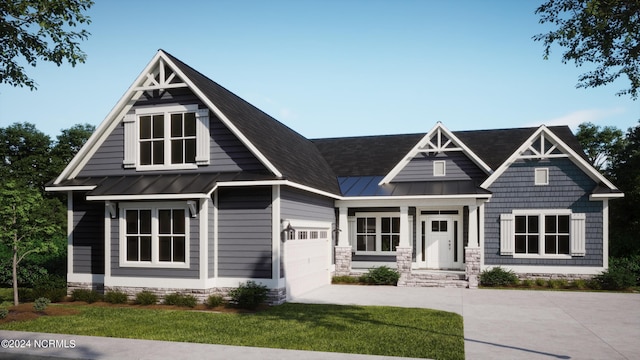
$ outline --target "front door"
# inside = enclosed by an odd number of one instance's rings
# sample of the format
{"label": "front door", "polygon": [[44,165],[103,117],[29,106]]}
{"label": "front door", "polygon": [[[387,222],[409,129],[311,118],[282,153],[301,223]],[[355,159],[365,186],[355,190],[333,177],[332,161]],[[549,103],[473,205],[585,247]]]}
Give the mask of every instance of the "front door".
{"label": "front door", "polygon": [[421,228],[422,232],[423,248],[426,264],[428,268],[443,269],[460,269],[462,265],[460,252],[461,246],[461,238],[459,232],[459,222],[455,216],[436,215],[432,216],[427,216],[422,218]]}

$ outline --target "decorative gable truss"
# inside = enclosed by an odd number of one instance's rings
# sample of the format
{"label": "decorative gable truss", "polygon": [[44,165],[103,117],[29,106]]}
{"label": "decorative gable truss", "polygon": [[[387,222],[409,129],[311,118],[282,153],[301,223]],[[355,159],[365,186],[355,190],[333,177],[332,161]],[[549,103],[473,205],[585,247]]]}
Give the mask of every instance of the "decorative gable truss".
{"label": "decorative gable truss", "polygon": [[[438,154],[448,152],[462,152],[467,156],[481,169],[489,175],[492,169],[483,161],[450,131],[445,127],[442,123],[438,122],[409,152],[380,182],[379,186],[390,182],[415,158],[422,155]],[[440,162],[434,161],[434,176],[440,176],[445,175],[444,165]]]}

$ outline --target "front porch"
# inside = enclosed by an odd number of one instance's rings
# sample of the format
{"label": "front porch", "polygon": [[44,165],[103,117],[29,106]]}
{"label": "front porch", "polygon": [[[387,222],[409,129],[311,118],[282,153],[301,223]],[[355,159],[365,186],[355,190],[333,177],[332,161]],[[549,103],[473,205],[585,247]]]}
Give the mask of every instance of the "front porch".
{"label": "front porch", "polygon": [[397,286],[420,287],[436,287],[477,288],[480,269],[481,257],[482,220],[485,201],[474,199],[447,199],[446,205],[442,198],[439,205],[432,201],[428,206],[424,202],[407,205],[401,203],[396,206],[377,207],[353,206],[339,206],[338,211],[338,243],[335,249],[335,275],[359,275],[374,267],[385,266],[396,269],[402,275]]}

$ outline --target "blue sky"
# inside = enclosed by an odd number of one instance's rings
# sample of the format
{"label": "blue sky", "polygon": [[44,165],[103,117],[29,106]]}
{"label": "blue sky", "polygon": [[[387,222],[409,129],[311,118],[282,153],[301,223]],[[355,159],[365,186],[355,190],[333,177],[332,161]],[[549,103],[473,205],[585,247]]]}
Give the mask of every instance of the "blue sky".
{"label": "blue sky", "polygon": [[640,117],[640,102],[614,94],[628,82],[621,82],[597,89],[575,89],[578,75],[587,69],[561,63],[561,49],[554,49],[549,60],[542,59],[543,45],[532,40],[532,36],[549,29],[539,23],[534,11],[541,1],[358,1],[354,0],[294,1],[97,1],[89,12],[93,22],[87,27],[92,36],[80,45],[88,56],[87,62],[73,68],[66,64],[61,67],[42,62],[27,70],[39,85],[37,91],[0,85],[0,128],[15,122],[30,122],[54,138],[61,130],[79,123],[99,124],[159,49],[163,49],[308,138],[428,132],[438,120],[451,130],[468,130],[565,124],[575,129],[580,122],[589,121],[601,126],[612,125],[624,130],[637,124]]}

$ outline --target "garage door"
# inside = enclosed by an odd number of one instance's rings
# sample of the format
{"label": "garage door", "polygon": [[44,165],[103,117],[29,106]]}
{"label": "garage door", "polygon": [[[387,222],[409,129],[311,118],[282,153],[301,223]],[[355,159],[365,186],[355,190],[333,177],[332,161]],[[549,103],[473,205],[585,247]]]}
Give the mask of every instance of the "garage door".
{"label": "garage door", "polygon": [[290,299],[321,286],[330,283],[330,262],[331,246],[330,241],[331,231],[331,224],[326,224],[326,226],[302,227],[295,227],[293,222],[294,229],[288,235],[285,244],[284,263],[287,294],[287,298]]}

